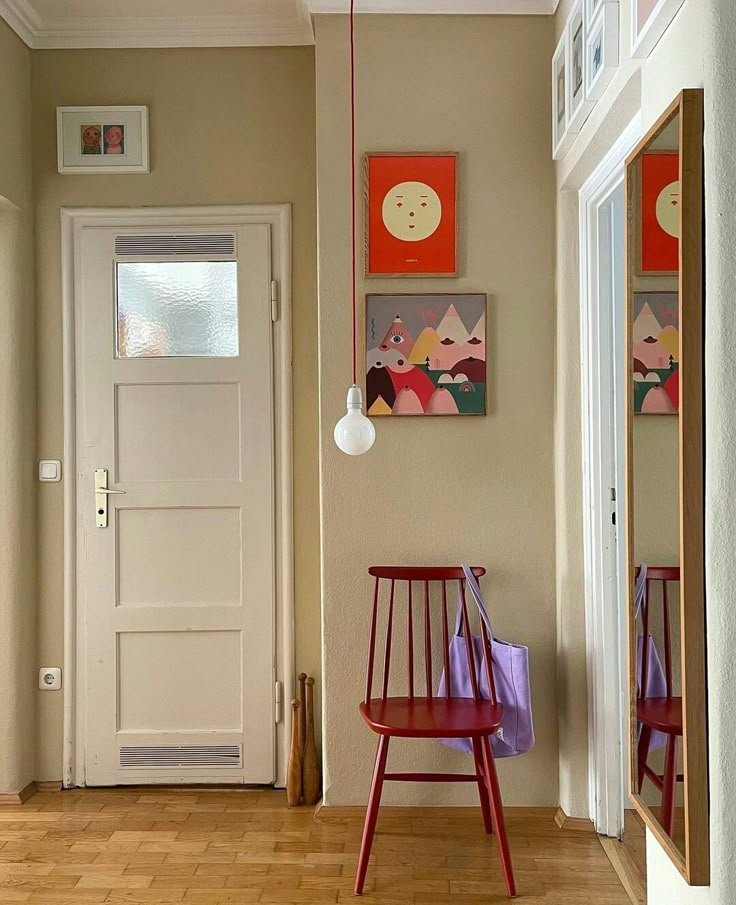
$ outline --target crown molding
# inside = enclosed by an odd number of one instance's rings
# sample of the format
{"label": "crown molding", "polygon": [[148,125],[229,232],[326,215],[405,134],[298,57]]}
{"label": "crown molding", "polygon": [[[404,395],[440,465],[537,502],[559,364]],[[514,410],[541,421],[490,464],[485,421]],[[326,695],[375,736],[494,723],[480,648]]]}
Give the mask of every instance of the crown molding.
{"label": "crown molding", "polygon": [[[363,14],[397,14],[478,15],[549,15],[554,13],[559,0],[356,0],[356,12]],[[349,12],[350,0],[308,0],[310,11],[315,14]]]}
{"label": "crown molding", "polygon": [[290,23],[282,25],[269,21],[260,22],[250,16],[202,16],[198,17],[102,18],[78,18],[70,20],[47,20],[35,34],[33,47],[37,49],[66,48],[135,48],[245,46],[302,45],[315,43],[310,18],[295,24]]}
{"label": "crown molding", "polygon": [[315,42],[310,14],[301,1],[295,3],[295,17],[281,20],[249,15],[235,16],[212,15],[173,17],[85,17],[41,19],[27,0],[0,0],[0,14],[30,48],[37,49],[196,47],[311,45]]}
{"label": "crown molding", "polygon": [[0,0],[0,15],[7,23],[29,47],[34,47],[35,36],[40,24],[40,18],[27,0]]}

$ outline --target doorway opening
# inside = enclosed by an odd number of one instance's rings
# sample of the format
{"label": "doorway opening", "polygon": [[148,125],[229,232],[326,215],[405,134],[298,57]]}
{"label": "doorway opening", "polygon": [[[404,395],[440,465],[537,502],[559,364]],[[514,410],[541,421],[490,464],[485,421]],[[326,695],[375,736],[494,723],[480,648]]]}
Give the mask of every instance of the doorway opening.
{"label": "doorway opening", "polygon": [[591,819],[619,873],[633,901],[643,901],[645,869],[644,831],[628,806],[627,781],[628,716],[625,541],[622,502],[624,498],[625,466],[625,408],[627,397],[625,354],[625,211],[624,166],[626,158],[641,136],[641,124],[636,116],[580,191],[581,404],[583,455],[584,566],[589,704],[589,802]]}

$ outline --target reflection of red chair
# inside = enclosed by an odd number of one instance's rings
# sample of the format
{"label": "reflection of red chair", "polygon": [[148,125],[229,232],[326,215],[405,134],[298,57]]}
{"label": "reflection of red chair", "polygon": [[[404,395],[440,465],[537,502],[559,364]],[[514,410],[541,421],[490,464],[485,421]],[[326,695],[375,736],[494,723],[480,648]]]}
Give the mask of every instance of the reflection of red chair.
{"label": "reflection of red chair", "polygon": [[[660,823],[671,838],[674,834],[675,804],[677,783],[685,778],[677,772],[677,756],[678,740],[683,734],[683,721],[682,698],[673,696],[671,634],[668,583],[680,582],[680,567],[649,567],[647,571],[644,604],[642,608],[643,635],[641,677],[637,702],[637,720],[642,725],[638,749],[638,791],[641,792],[645,777],[649,778],[662,793]],[[650,596],[650,584],[657,581],[661,586],[663,625],[664,668],[666,684],[666,698],[645,698],[643,691],[647,686],[649,674]],[[667,735],[664,774],[658,774],[647,764],[653,730]]]}
{"label": "reflection of red chair", "polygon": [[[492,700],[482,699],[479,692],[473,645],[467,644],[468,668],[473,690],[473,698],[451,698],[449,685],[443,697],[433,695],[433,638],[430,584],[435,583],[441,587],[441,613],[435,621],[436,635],[441,627],[443,664],[446,676],[450,675],[447,582],[457,582],[461,594],[463,635],[470,638],[470,631],[463,569],[455,567],[376,567],[368,569],[375,580],[365,701],[360,706],[360,712],[368,726],[379,735],[378,746],[355,884],[355,895],[362,894],[375,831],[384,780],[416,782],[472,782],[478,785],[483,822],[487,834],[495,831],[508,895],[513,897],[516,893],[499,786],[489,737],[501,727],[504,707],[496,702],[489,641],[485,625],[481,622],[484,663],[476,666],[485,670]],[[472,738],[476,770],[471,774],[385,773],[390,737],[415,738]],[[406,697],[388,697],[397,583],[406,582],[407,617],[406,634],[408,640]],[[381,578],[388,584],[388,610],[380,697],[372,697]],[[415,695],[415,668],[414,618],[415,608],[423,613],[424,655],[416,658],[425,662],[422,670],[425,696]],[[477,578],[485,574],[485,569],[474,567],[473,573]],[[417,583],[420,594],[412,593]]]}

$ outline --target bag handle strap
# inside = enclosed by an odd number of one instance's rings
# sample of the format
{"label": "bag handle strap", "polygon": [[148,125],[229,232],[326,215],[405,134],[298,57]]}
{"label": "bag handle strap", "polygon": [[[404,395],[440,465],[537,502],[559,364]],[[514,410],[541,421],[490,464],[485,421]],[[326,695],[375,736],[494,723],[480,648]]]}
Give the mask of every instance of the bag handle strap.
{"label": "bag handle strap", "polygon": [[[480,617],[486,627],[491,647],[495,638],[492,628],[489,615],[486,608],[478,582],[469,565],[463,563],[462,567],[465,575],[466,585],[470,590],[473,599],[476,604]],[[456,614],[455,634],[460,636],[462,627],[462,597],[460,591],[458,591]]]}
{"label": "bag handle strap", "polygon": [[639,567],[639,572],[636,579],[635,586],[635,597],[634,620],[636,621],[647,605],[646,595],[647,575],[647,565],[643,563]]}

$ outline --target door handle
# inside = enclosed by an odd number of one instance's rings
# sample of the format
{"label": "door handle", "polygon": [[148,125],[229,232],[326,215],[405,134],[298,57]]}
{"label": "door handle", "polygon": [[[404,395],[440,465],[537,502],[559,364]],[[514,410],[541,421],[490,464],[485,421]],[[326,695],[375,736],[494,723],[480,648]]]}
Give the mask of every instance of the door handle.
{"label": "door handle", "polygon": [[108,497],[111,495],[124,495],[126,491],[107,488],[108,478],[108,470],[103,468],[101,469],[96,469],[94,474],[95,480],[95,493],[96,525],[99,529],[108,527]]}

